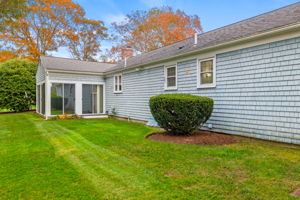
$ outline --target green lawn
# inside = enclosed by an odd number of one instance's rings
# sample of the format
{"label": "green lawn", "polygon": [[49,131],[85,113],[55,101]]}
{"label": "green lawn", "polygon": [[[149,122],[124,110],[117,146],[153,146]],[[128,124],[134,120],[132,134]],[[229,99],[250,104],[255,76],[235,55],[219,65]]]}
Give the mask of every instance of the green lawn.
{"label": "green lawn", "polygon": [[300,148],[296,146],[246,139],[237,144],[225,146],[206,146],[186,145],[163,143],[146,140],[145,136],[155,130],[139,124],[111,119],[85,119],[50,121],[46,121],[31,113],[24,114],[10,114],[0,115],[0,199],[122,199],[150,200],[163,199],[186,199],[190,200],[209,199],[300,199],[289,195],[292,190],[300,187]]}

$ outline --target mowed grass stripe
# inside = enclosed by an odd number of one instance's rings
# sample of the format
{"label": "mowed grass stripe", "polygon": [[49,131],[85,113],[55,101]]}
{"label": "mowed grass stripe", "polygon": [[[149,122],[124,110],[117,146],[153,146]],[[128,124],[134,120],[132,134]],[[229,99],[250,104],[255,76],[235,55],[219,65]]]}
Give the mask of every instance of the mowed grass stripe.
{"label": "mowed grass stripe", "polygon": [[[133,196],[136,197],[140,196],[142,198],[147,192],[151,188],[155,187],[155,185],[159,184],[153,173],[147,169],[142,170],[138,163],[124,156],[95,144],[88,140],[78,133],[64,127],[64,126],[51,122],[37,123],[37,126],[40,130],[44,130],[44,134],[54,146],[57,154],[65,157],[71,164],[88,178],[95,186],[95,188],[108,193],[110,197],[117,197],[121,199],[127,197]],[[159,191],[152,193],[157,195]],[[144,171],[144,174],[139,172]],[[137,167],[139,170],[137,173]]]}
{"label": "mowed grass stripe", "polygon": [[56,156],[52,144],[42,135],[40,131],[36,129],[35,122],[40,120],[36,115],[30,114],[12,114],[10,115],[0,115],[0,125],[1,129],[0,148],[0,199],[6,200],[17,199],[100,199],[104,196],[94,189],[89,182],[82,178],[80,174],[67,162],[60,156]]}

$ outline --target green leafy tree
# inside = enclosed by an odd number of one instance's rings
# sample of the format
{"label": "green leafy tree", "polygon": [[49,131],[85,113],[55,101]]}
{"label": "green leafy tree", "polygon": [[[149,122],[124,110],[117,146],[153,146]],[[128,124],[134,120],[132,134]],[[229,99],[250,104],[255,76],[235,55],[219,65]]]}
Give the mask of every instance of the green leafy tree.
{"label": "green leafy tree", "polygon": [[0,66],[0,108],[3,108],[18,112],[29,110],[31,105],[34,104],[36,96],[35,93],[35,75],[37,67],[36,63],[24,60],[17,59],[13,59],[3,63]]}

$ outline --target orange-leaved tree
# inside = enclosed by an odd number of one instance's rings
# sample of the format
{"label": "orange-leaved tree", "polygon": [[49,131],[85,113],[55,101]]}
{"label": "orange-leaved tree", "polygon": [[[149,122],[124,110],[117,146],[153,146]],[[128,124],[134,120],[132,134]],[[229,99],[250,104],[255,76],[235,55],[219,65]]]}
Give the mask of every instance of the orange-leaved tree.
{"label": "orange-leaved tree", "polygon": [[112,23],[113,30],[112,36],[112,40],[118,42],[111,50],[108,55],[113,56],[110,54],[119,54],[122,47],[126,46],[130,46],[137,52],[147,52],[158,48],[164,46],[174,43],[192,36],[196,32],[203,32],[199,17],[196,15],[188,15],[183,11],[179,10],[175,10],[170,7],[164,7],[160,8],[153,8],[147,11],[141,11],[139,10],[127,15],[126,20],[120,23]]}
{"label": "orange-leaved tree", "polygon": [[15,58],[16,56],[14,52],[8,50],[4,50],[0,52],[0,63],[3,62],[4,62],[11,59]]}
{"label": "orange-leaved tree", "polygon": [[85,13],[82,7],[71,0],[28,0],[26,4],[27,8],[27,11],[25,15],[12,21],[9,21],[6,25],[5,30],[0,33],[0,38],[6,44],[12,44],[17,54],[31,57],[34,60],[38,60],[40,55],[45,55],[49,52],[53,51],[57,51],[59,47],[67,46],[70,38],[70,33],[74,33],[78,30],[76,28],[79,23],[89,23],[89,21],[85,19]]}

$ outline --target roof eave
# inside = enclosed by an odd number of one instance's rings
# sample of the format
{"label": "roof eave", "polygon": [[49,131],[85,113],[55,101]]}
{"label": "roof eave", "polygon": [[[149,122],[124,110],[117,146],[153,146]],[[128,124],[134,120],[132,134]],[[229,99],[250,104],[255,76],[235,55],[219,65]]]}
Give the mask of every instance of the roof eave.
{"label": "roof eave", "polygon": [[63,73],[74,74],[78,74],[93,75],[104,75],[104,73],[102,72],[95,72],[83,71],[63,70],[59,70],[47,69],[47,72],[58,73]]}

